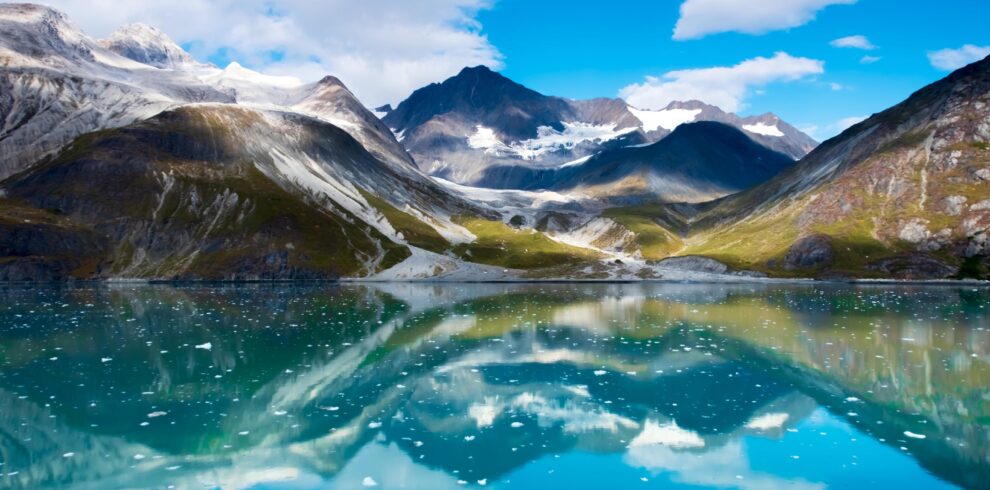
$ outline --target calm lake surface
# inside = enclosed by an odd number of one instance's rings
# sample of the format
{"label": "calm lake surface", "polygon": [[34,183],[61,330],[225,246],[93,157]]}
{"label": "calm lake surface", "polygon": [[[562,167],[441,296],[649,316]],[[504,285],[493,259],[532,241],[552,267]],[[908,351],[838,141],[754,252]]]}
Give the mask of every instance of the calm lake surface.
{"label": "calm lake surface", "polygon": [[203,285],[2,286],[0,296],[0,488],[466,488],[728,488],[763,489],[988,487],[990,478],[990,291],[971,287],[651,284],[647,285],[397,284],[355,285]]}

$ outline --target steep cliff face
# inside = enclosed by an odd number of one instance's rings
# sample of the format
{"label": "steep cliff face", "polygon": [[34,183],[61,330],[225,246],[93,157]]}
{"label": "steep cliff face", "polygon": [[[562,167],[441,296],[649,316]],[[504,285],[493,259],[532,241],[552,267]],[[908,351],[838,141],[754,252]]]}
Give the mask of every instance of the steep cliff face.
{"label": "steep cliff face", "polygon": [[[983,59],[919,91],[900,104],[873,116],[821,145],[798,164],[767,183],[727,199],[699,218],[695,226],[703,231],[694,237],[693,251],[772,270],[786,269],[801,274],[872,275],[886,277],[948,277],[961,273],[973,275],[986,274],[990,224],[990,59]],[[789,248],[809,246],[799,240],[817,234],[821,255],[834,257],[806,267],[787,262]],[[824,246],[833,249],[834,254],[825,253]]]}

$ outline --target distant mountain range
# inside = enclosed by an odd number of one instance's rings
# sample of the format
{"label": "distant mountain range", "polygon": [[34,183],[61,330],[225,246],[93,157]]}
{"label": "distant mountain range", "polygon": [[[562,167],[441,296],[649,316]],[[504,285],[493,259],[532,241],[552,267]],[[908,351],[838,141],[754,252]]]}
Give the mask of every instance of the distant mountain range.
{"label": "distant mountain range", "polygon": [[635,109],[620,99],[573,100],[543,95],[516,83],[484,66],[464,69],[457,75],[439,84],[432,84],[417,90],[393,110],[384,112],[383,121],[397,133],[425,172],[462,184],[488,186],[489,182],[485,172],[490,166],[553,167],[612,149],[658,142],[682,124],[698,121],[716,121],[735,127],[759,144],[797,160],[818,144],[808,136],[771,114],[743,118],[698,101],[675,102],[660,111]]}
{"label": "distant mountain range", "polygon": [[619,99],[570,100],[536,93],[484,67],[466,68],[453,78],[417,90],[395,108],[366,109],[339,79],[329,76],[312,83],[260,74],[235,63],[223,68],[197,62],[159,30],[144,25],[127,25],[103,41],[89,38],[55,10],[30,4],[0,4],[0,280],[120,279],[271,279],[372,277],[377,279],[670,278],[834,277],[917,278],[986,277],[990,266],[990,59],[970,65],[820,145],[772,114],[743,118],[695,101],[677,102],[658,112],[635,109]]}

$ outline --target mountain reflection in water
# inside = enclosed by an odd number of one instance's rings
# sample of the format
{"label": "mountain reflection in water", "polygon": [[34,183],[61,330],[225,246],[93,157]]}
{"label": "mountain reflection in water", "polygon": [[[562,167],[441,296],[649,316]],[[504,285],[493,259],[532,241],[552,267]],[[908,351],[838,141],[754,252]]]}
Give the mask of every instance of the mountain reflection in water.
{"label": "mountain reflection in water", "polygon": [[811,489],[855,486],[980,487],[990,480],[990,291],[960,287],[640,284],[636,285],[448,284],[383,283],[366,285],[96,286],[3,286],[0,294],[0,486],[16,488],[60,487],[385,488],[595,488],[714,487]]}

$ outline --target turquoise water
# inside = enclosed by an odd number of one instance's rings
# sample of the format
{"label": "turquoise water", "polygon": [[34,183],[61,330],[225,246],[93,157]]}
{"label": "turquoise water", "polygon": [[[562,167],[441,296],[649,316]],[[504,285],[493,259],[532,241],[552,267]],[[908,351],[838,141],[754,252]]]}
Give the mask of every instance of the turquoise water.
{"label": "turquoise water", "polygon": [[944,287],[690,285],[395,284],[360,285],[204,285],[0,286],[0,487],[9,488],[615,488],[726,488],[765,489],[986,487],[990,477],[990,293],[987,289]]}

